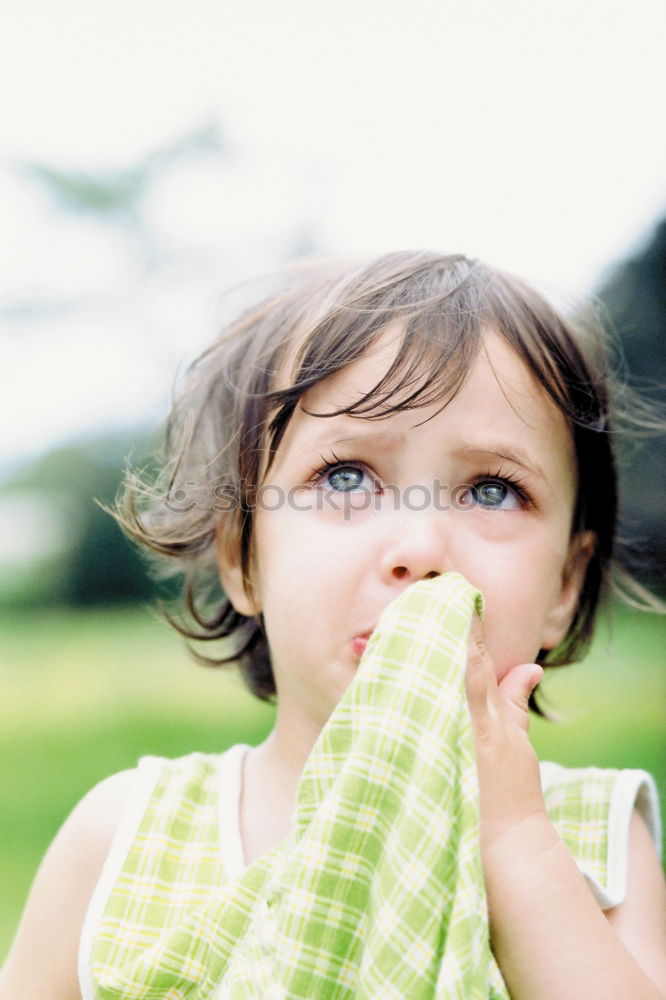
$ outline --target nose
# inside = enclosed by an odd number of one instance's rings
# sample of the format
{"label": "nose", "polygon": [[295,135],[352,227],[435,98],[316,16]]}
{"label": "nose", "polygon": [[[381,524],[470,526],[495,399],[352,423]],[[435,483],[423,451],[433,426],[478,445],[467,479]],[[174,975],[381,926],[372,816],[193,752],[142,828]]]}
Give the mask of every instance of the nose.
{"label": "nose", "polygon": [[448,569],[449,555],[447,534],[445,526],[446,517],[440,512],[429,513],[414,513],[392,525],[382,558],[382,575],[386,583],[394,583],[400,581],[407,585],[422,579],[432,578],[442,574]]}

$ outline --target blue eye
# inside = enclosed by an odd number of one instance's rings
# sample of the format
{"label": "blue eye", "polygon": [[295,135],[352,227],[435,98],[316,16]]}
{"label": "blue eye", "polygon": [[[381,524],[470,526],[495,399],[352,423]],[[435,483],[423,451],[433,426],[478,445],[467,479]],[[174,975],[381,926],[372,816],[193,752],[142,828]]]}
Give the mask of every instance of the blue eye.
{"label": "blue eye", "polygon": [[491,509],[500,509],[504,507],[507,500],[515,499],[515,495],[510,490],[507,484],[502,482],[487,481],[481,483],[476,487],[477,501],[480,506]]}
{"label": "blue eye", "polygon": [[485,510],[517,510],[523,507],[525,500],[519,487],[508,480],[487,478],[479,480],[472,486],[467,488],[461,498],[461,506],[468,507],[478,507]]}
{"label": "blue eye", "polygon": [[339,465],[331,468],[325,473],[325,481],[331,488],[337,492],[350,492],[357,491],[362,488],[366,475],[363,469],[353,465]]}

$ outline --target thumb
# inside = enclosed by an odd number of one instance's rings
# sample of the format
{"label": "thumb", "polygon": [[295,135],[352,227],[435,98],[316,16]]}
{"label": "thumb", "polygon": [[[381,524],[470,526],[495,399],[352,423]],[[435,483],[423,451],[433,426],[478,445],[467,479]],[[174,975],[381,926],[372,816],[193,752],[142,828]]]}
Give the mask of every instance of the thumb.
{"label": "thumb", "polygon": [[525,663],[517,666],[510,670],[502,679],[498,687],[501,702],[507,710],[511,719],[527,731],[529,722],[528,707],[530,696],[542,678],[544,671],[540,665],[533,663]]}

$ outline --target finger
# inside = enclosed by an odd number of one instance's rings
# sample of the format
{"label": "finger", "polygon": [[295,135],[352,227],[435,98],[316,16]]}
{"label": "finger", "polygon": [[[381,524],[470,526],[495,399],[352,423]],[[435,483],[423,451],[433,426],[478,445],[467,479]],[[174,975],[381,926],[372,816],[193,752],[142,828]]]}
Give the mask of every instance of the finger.
{"label": "finger", "polygon": [[495,715],[499,709],[499,698],[496,677],[493,663],[484,642],[481,622],[477,619],[473,619],[469,637],[468,662],[466,676],[466,688],[469,707],[471,713],[477,720],[490,714]]}
{"label": "finger", "polygon": [[510,718],[527,731],[529,723],[529,700],[532,693],[542,678],[544,672],[542,667],[534,663],[524,663],[516,666],[503,677],[498,687],[500,701],[507,711]]}

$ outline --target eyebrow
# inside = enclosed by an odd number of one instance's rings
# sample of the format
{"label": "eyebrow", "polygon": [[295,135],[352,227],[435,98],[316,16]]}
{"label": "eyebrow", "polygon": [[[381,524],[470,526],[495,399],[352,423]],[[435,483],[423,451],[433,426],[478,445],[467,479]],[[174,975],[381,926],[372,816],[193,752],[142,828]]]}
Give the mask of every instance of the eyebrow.
{"label": "eyebrow", "polygon": [[383,448],[388,450],[401,444],[405,435],[401,432],[389,431],[379,428],[366,430],[361,430],[349,434],[333,433],[329,430],[318,436],[308,443],[307,447],[315,449],[325,447],[331,448],[343,446],[356,446],[371,445]]}
{"label": "eyebrow", "polygon": [[458,457],[467,459],[504,460],[520,467],[529,473],[543,480],[547,478],[543,469],[528,452],[518,446],[508,445],[503,442],[489,442],[481,446],[464,446],[455,450],[454,454]]}
{"label": "eyebrow", "polygon": [[[505,441],[488,441],[474,445],[463,445],[453,450],[452,455],[455,459],[489,462],[500,460],[509,462],[543,481],[548,480],[545,471],[529,452],[517,445],[510,444]],[[314,449],[344,447],[361,447],[368,445],[389,450],[401,444],[405,436],[403,432],[391,431],[378,427],[345,433],[341,433],[341,429],[328,428],[308,442],[304,447]]]}

